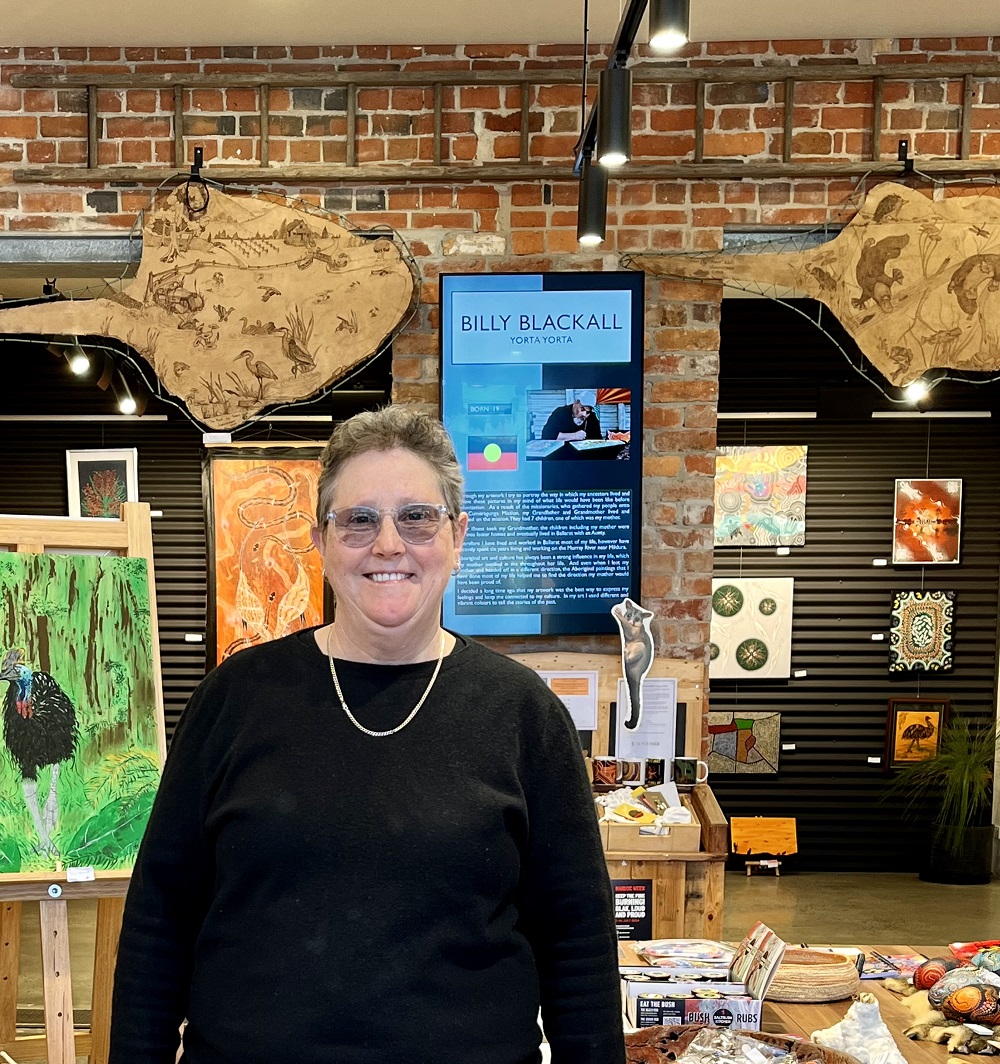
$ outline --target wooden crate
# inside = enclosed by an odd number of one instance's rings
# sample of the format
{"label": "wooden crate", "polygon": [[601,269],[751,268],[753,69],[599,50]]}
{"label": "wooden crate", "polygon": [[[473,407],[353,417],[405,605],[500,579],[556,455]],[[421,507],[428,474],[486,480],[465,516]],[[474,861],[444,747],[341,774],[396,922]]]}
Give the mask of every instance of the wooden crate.
{"label": "wooden crate", "polygon": [[653,884],[653,938],[717,938],[721,935],[725,863],[728,845],[728,825],[710,788],[704,783],[693,788],[691,795],[692,806],[700,824],[702,850],[695,853],[672,852],[610,851],[606,853],[606,863],[611,879],[650,879]]}
{"label": "wooden crate", "polygon": [[[693,820],[691,824],[670,825],[666,828],[667,834],[643,834],[640,825],[611,822],[600,822],[602,842],[606,852],[692,853],[697,853],[701,847],[702,827],[688,795],[683,795],[681,800],[691,813]],[[598,807],[599,813],[603,811],[602,807]]]}

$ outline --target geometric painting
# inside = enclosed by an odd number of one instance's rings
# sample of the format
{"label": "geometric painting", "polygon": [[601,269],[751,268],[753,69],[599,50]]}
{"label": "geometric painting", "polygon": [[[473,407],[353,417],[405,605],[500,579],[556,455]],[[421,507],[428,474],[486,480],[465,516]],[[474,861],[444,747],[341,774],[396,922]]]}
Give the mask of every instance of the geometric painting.
{"label": "geometric painting", "polygon": [[776,712],[713,711],[708,714],[709,743],[708,764],[710,773],[747,774],[775,774],[778,770],[780,726],[780,715]]}
{"label": "geometric painting", "polygon": [[162,723],[157,707],[146,560],[138,558],[16,553],[0,553],[0,882],[4,873],[51,872],[62,866],[92,866],[99,869],[127,869],[132,866],[159,782]]}
{"label": "geometric painting", "polygon": [[895,483],[895,508],[892,564],[958,564],[961,516],[962,481],[957,479],[945,480],[925,480],[897,479]]}
{"label": "geometric painting", "polygon": [[709,675],[711,679],[751,679],[786,678],[790,676],[793,578],[713,578]]}
{"label": "geometric painting", "polygon": [[952,669],[954,591],[902,591],[894,594],[891,615],[889,661],[889,672],[918,671],[938,672]]}
{"label": "geometric painting", "polygon": [[315,522],[319,468],[318,448],[242,448],[238,458],[209,453],[209,492],[211,552],[210,573],[214,575],[214,606],[209,611],[214,620],[215,664],[238,651],[323,622],[323,564],[312,544],[309,533]]}
{"label": "geometric painting", "polygon": [[717,454],[715,480],[715,528],[714,545],[719,546],[802,546],[805,542],[805,515],[807,446],[769,446],[765,447],[720,447]]}

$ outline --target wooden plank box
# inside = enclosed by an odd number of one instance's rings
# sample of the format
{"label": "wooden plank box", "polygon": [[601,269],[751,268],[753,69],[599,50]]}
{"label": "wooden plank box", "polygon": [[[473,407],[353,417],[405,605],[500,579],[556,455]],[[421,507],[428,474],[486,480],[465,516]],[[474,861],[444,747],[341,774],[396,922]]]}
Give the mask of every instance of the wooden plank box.
{"label": "wooden plank box", "polygon": [[681,800],[692,815],[692,823],[685,825],[670,825],[660,830],[667,834],[642,833],[642,825],[611,822],[599,823],[605,853],[626,852],[673,853],[694,853],[699,851],[701,846],[702,827],[686,794]]}

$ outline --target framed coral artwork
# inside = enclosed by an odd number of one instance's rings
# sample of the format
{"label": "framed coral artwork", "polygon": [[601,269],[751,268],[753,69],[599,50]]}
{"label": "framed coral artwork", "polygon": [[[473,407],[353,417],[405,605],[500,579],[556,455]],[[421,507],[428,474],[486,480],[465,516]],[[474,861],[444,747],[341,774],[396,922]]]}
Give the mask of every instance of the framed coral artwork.
{"label": "framed coral artwork", "polygon": [[897,479],[895,483],[894,526],[892,564],[955,564],[959,563],[962,492],[962,481],[958,479]]}
{"label": "framed coral artwork", "polygon": [[138,501],[137,449],[121,449],[68,450],[66,454],[69,515],[73,517],[108,518],[119,519],[121,503]]}
{"label": "framed coral artwork", "polygon": [[950,714],[950,702],[946,700],[926,698],[889,699],[884,764],[886,771],[902,767],[937,756],[940,740],[940,733]]}
{"label": "framed coral artwork", "polygon": [[309,535],[315,521],[320,447],[280,445],[211,450],[205,467],[209,556],[209,599],[210,667],[240,650],[323,622],[325,614],[322,564]]}

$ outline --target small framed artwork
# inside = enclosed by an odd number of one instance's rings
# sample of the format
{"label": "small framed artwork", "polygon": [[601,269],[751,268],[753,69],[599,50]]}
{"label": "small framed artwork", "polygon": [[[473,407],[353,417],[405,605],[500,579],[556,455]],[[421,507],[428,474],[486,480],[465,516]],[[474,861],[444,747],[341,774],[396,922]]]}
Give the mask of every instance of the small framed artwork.
{"label": "small framed artwork", "polygon": [[906,699],[890,699],[888,705],[886,744],[884,766],[886,770],[905,767],[916,762],[936,757],[939,749],[941,729],[950,717],[951,701],[928,698],[910,698]]}
{"label": "small framed artwork", "polygon": [[137,449],[120,449],[67,450],[66,454],[69,515],[74,517],[119,519],[121,503],[138,501]]}
{"label": "small framed artwork", "polygon": [[958,564],[960,556],[962,484],[961,479],[896,479],[892,564]]}

